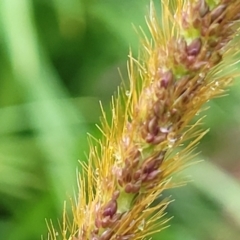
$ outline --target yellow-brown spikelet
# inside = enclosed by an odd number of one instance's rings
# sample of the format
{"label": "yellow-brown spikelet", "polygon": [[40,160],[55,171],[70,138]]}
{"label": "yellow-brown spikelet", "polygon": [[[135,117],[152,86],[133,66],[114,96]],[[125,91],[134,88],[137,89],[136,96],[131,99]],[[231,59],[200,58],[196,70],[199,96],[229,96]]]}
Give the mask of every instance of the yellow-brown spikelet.
{"label": "yellow-brown spikelet", "polygon": [[[165,210],[170,201],[166,199],[156,206],[151,205],[156,198],[166,189],[174,187],[180,183],[174,181],[174,174],[182,169],[193,156],[192,152],[198,142],[206,132],[197,129],[202,120],[192,123],[192,119],[201,109],[203,104],[215,97],[223,94],[225,89],[230,83],[235,74],[228,67],[236,62],[235,58],[240,49],[234,40],[239,31],[240,7],[240,0],[162,0],[162,19],[159,23],[152,2],[150,10],[150,16],[147,22],[151,35],[149,40],[144,33],[140,60],[135,60],[130,51],[128,67],[130,84],[129,89],[121,87],[116,98],[112,102],[112,120],[108,122],[104,110],[101,129],[104,139],[94,144],[90,139],[90,152],[88,165],[83,165],[84,173],[79,176],[79,195],[73,210],[73,222],[67,224],[65,218],[62,239],[77,240],[119,240],[144,239],[153,233],[164,228],[166,220],[159,221],[165,214]],[[49,239],[58,239],[52,230]],[[220,72],[224,68],[229,74]]]}

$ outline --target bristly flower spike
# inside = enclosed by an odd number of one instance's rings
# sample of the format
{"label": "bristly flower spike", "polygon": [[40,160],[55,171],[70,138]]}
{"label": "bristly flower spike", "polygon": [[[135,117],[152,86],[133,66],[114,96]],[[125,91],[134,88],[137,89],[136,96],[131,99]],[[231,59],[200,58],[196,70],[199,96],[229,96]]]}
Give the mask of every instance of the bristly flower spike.
{"label": "bristly flower spike", "polygon": [[[239,52],[239,46],[236,42],[236,37],[239,33],[240,7],[240,0],[162,0],[162,18],[159,22],[152,1],[150,9],[150,17],[146,20],[151,36],[149,40],[143,32],[141,55],[139,60],[134,59],[130,51],[128,68],[129,76],[129,89],[121,87],[112,102],[112,118],[109,123],[103,110],[102,124],[100,128],[104,138],[96,142],[90,139],[90,150],[88,165],[83,165],[83,173],[79,177],[79,195],[73,208],[73,220],[64,225],[62,240],[127,240],[145,239],[155,232],[162,230],[166,225],[165,213],[170,200],[165,198],[157,205],[151,205],[165,190],[182,184],[175,180],[175,174],[185,167],[189,160],[193,158],[196,145],[206,132],[198,129],[202,119],[194,123],[193,119],[207,101],[215,97],[222,95],[235,76],[232,67],[236,62],[235,58]],[[48,239],[58,239],[52,232]]]}

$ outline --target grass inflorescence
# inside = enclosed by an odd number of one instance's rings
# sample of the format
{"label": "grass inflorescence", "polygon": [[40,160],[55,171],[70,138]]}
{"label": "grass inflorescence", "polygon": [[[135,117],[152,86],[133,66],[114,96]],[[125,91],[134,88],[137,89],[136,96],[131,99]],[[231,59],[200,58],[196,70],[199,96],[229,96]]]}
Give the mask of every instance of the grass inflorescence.
{"label": "grass inflorescence", "polygon": [[[99,128],[103,136],[102,140],[96,141],[90,137],[89,141],[90,149],[88,160],[88,165],[83,165],[84,172],[79,176],[79,197],[73,205],[73,220],[64,219],[62,239],[77,240],[115,240],[145,239],[155,232],[162,230],[166,225],[165,211],[171,199],[163,199],[158,205],[153,205],[154,200],[167,189],[178,186],[182,183],[175,180],[175,174],[184,168],[194,156],[194,150],[196,145],[206,132],[199,127],[201,120],[193,120],[201,110],[203,105],[214,97],[221,96],[237,74],[232,67],[236,62],[236,57],[240,47],[236,43],[236,37],[239,33],[240,7],[240,0],[162,0],[162,11],[160,20],[152,2],[150,6],[150,14],[146,21],[151,35],[150,39],[142,31],[141,52],[138,60],[134,58],[130,52],[128,65],[129,79],[129,88],[121,86],[116,97],[112,100],[112,117],[109,122],[103,110],[102,124]],[[49,239],[58,239],[54,231],[50,230]]]}

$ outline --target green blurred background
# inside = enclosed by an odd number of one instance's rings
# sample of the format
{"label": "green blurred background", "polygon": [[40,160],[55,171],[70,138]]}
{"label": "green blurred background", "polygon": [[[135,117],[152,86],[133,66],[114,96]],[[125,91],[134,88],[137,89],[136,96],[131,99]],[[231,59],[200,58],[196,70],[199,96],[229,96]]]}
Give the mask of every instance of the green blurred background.
{"label": "green blurred background", "polygon": [[[103,102],[105,109],[109,109],[109,103],[120,82],[118,67],[126,80],[126,66],[127,57],[130,47],[136,57],[138,53],[138,37],[131,25],[146,27],[144,17],[148,12],[149,0],[65,0],[0,0],[0,240],[36,240],[47,234],[45,219],[52,219],[56,226],[61,218],[64,200],[74,195],[76,191],[76,169],[80,167],[77,160],[85,160],[88,149],[86,138],[87,132],[99,138],[100,134],[95,125],[99,120],[100,113],[99,100]],[[182,174],[194,180],[185,187],[170,191],[166,195],[171,194],[176,201],[168,208],[168,216],[175,216],[170,222],[172,226],[154,237],[154,239],[175,240],[240,240],[240,143],[240,82],[236,81],[228,97],[214,100],[206,118],[204,128],[212,128],[198,148],[201,152],[199,158],[207,161],[194,166]]]}

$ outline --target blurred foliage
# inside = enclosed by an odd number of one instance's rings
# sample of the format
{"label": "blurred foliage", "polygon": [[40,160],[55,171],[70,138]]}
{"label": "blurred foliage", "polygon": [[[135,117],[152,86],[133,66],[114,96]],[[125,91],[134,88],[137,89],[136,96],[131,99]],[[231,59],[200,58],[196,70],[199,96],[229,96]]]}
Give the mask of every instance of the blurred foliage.
{"label": "blurred foliage", "polygon": [[[95,126],[100,117],[99,99],[108,110],[111,97],[120,82],[118,67],[127,80],[126,64],[129,46],[137,57],[139,44],[138,37],[131,24],[143,26],[146,30],[144,17],[147,13],[149,0],[106,0],[102,1],[92,0],[34,0],[0,0],[0,238],[11,240],[34,240],[46,235],[47,230],[45,219],[53,219],[55,226],[61,217],[64,199],[68,199],[76,191],[76,170],[79,160],[83,161],[88,150],[86,138],[86,132],[100,138],[99,132]],[[230,96],[212,101],[204,127],[212,129],[198,148],[203,152],[201,158],[208,159],[205,164],[201,163],[188,170],[186,174],[191,174],[194,181],[186,187],[167,192],[176,200],[169,208],[168,216],[174,216],[170,223],[171,227],[157,235],[153,239],[178,240],[218,240],[237,239],[240,235],[240,211],[239,207],[240,193],[240,153],[238,147],[240,140],[240,94],[240,83],[236,82],[230,91]]]}

